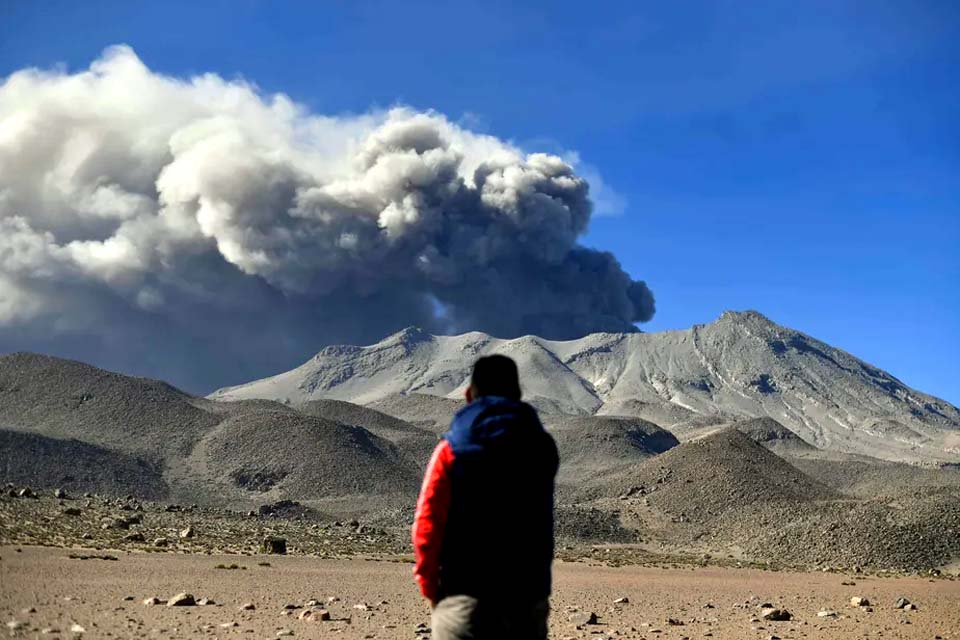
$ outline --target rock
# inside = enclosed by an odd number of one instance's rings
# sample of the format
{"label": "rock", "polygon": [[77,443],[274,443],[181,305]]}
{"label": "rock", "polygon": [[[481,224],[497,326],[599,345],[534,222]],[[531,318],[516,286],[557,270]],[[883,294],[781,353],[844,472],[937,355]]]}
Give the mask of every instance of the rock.
{"label": "rock", "polygon": [[195,606],[197,603],[193,595],[185,592],[175,595],[167,601],[167,607],[180,606]]}
{"label": "rock", "polygon": [[17,495],[23,498],[31,498],[35,497],[33,491],[29,487],[25,487],[20,489]]}
{"label": "rock", "polygon": [[353,606],[353,609],[361,611],[370,611],[371,609],[370,605],[369,605],[365,603],[358,603]]}
{"label": "rock", "polygon": [[329,621],[331,618],[329,611],[322,609],[309,609],[301,612],[298,617],[301,620],[313,622]]}
{"label": "rock", "polygon": [[69,507],[62,510],[60,514],[67,516],[80,516],[82,512],[79,508],[73,507]]}
{"label": "rock", "polygon": [[197,601],[197,605],[200,606],[212,606],[216,605],[216,602],[212,599],[206,598],[204,598]]}
{"label": "rock", "polygon": [[850,605],[856,607],[866,607],[870,605],[870,602],[868,598],[860,596],[855,596],[850,599]]}
{"label": "rock", "polygon": [[829,617],[837,617],[837,612],[830,610],[822,610],[817,613],[817,616],[822,618]]}
{"label": "rock", "polygon": [[227,628],[238,627],[239,625],[237,622],[233,621],[232,622],[228,622],[219,624],[218,626],[225,629]]}
{"label": "rock", "polygon": [[189,526],[179,531],[179,538],[184,539],[189,539],[195,537],[195,531],[192,526]]}
{"label": "rock", "polygon": [[244,603],[240,608],[241,611],[246,610],[255,610],[256,606],[252,603],[247,602],[249,603]]}
{"label": "rock", "polygon": [[15,620],[12,620],[6,623],[6,625],[11,632],[17,631],[26,627],[27,626],[25,622]]}
{"label": "rock", "polygon": [[909,600],[904,597],[901,597],[896,600],[894,607],[898,609],[904,609],[907,605],[911,604]]}
{"label": "rock", "polygon": [[158,547],[164,547],[168,546],[169,542],[166,538],[156,538],[153,542],[153,546]]}
{"label": "rock", "polygon": [[764,608],[761,613],[761,617],[763,620],[774,621],[788,621],[792,619],[792,614],[788,611],[784,609],[772,608]]}
{"label": "rock", "polygon": [[101,529],[105,530],[112,529],[119,529],[124,530],[129,529],[129,523],[126,519],[122,518],[112,518],[105,521],[101,524]]}
{"label": "rock", "polygon": [[291,636],[295,635],[293,631],[289,629],[281,629],[283,630],[279,630],[276,634],[277,637],[282,637]]}
{"label": "rock", "polygon": [[59,634],[60,632],[58,628],[52,627],[46,627],[42,629],[41,630],[41,634],[46,635],[55,634]]}
{"label": "rock", "polygon": [[918,608],[915,604],[911,603],[907,603],[903,608],[904,610],[913,611],[918,610]]}
{"label": "rock", "polygon": [[86,632],[85,628],[79,624],[75,623],[70,626],[70,632],[76,634],[82,634]]}
{"label": "rock", "polygon": [[136,598],[134,596],[130,595],[123,597],[123,601],[132,601]]}
{"label": "rock", "polygon": [[266,554],[280,554],[282,555],[287,553],[286,543],[286,539],[274,536],[268,536],[262,540],[260,551]]}
{"label": "rock", "polygon": [[163,603],[163,601],[156,597],[151,597],[144,600],[142,604],[149,606],[154,605],[158,605]]}
{"label": "rock", "polygon": [[598,624],[598,616],[593,612],[574,613],[568,617],[568,620],[578,627],[588,625],[593,625]]}
{"label": "rock", "polygon": [[630,601],[628,597],[621,597],[614,600],[614,604],[628,604]]}
{"label": "rock", "polygon": [[676,619],[672,618],[668,618],[666,623],[670,626],[684,626],[684,625],[683,621]]}
{"label": "rock", "polygon": [[53,494],[55,498],[60,499],[68,499],[68,495],[66,491],[60,488],[55,489]]}
{"label": "rock", "polygon": [[145,536],[139,532],[136,532],[125,535],[122,539],[127,542],[141,542],[139,543],[145,542]]}

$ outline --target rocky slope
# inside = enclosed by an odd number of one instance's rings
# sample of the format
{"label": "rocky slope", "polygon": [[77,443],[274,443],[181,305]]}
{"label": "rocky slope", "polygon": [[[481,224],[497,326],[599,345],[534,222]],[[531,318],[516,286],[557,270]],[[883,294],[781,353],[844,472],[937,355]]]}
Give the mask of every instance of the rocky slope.
{"label": "rocky slope", "polygon": [[303,412],[268,399],[222,403],[196,398],[164,383],[104,371],[82,363],[33,354],[14,354],[0,357],[0,423],[8,428],[0,430],[0,480],[42,487],[63,487],[71,491],[89,491],[246,508],[285,499],[302,500],[335,512],[360,513],[412,503],[418,488],[421,468],[437,436],[364,407],[318,403],[306,406]]}
{"label": "rocky slope", "polygon": [[219,390],[209,397],[219,400],[266,398],[297,404],[328,397],[367,405],[401,394],[425,394],[455,399],[461,396],[473,360],[484,354],[501,353],[514,357],[521,369],[525,397],[546,413],[628,415],[644,418],[680,436],[703,433],[702,426],[768,416],[816,447],[894,460],[931,461],[960,461],[960,410],[948,403],[910,388],[894,377],[842,351],[752,312],[725,312],[717,321],[686,330],[647,334],[594,334],[574,341],[547,341],[531,335],[507,341],[476,332],[455,336],[432,336],[416,329],[407,329],[371,346],[329,346],[295,370],[243,385]]}

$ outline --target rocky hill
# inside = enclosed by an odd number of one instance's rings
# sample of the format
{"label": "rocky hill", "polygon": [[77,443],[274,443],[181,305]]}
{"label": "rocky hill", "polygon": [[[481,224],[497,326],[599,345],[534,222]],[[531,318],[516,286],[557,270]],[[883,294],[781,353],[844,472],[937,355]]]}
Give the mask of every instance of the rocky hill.
{"label": "rocky hill", "polygon": [[392,417],[346,403],[311,403],[302,412],[278,402],[257,399],[223,403],[197,398],[163,383],[104,371],[82,363],[34,354],[14,354],[0,357],[0,423],[8,427],[0,431],[0,480],[39,487],[62,487],[75,492],[95,492],[246,508],[281,500],[301,500],[333,512],[358,513],[412,503],[418,488],[421,468],[437,436]]}
{"label": "rocky hill", "polygon": [[210,398],[218,400],[265,398],[297,404],[328,397],[366,405],[404,394],[425,394],[454,399],[461,397],[473,361],[482,354],[501,353],[513,357],[520,367],[525,397],[545,413],[625,415],[647,419],[684,439],[702,434],[705,426],[763,417],[773,418],[807,443],[820,448],[893,460],[926,461],[960,461],[960,410],[946,402],[910,388],[892,376],[851,355],[797,331],[777,325],[757,312],[725,312],[717,321],[686,330],[657,333],[603,333],[569,341],[547,341],[531,335],[507,341],[476,332],[455,336],[435,336],[410,328],[371,346],[328,346],[300,367],[276,376],[215,392]]}

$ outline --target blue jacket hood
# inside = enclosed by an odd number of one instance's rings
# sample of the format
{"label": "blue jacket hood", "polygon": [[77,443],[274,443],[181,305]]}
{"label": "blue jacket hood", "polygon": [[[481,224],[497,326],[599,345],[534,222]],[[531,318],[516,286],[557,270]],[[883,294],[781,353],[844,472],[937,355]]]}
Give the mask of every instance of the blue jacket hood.
{"label": "blue jacket hood", "polygon": [[544,431],[534,408],[525,402],[497,396],[484,396],[474,401],[455,414],[450,428],[444,435],[454,450],[472,445],[490,444],[499,439],[516,437],[518,429],[538,431]]}

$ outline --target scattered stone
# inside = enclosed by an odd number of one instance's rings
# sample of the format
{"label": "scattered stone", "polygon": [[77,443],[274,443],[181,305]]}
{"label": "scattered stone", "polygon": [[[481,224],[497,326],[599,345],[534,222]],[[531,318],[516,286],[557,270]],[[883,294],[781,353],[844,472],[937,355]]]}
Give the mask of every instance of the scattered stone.
{"label": "scattered stone", "polygon": [[41,634],[46,635],[59,634],[60,632],[61,631],[57,628],[53,627],[46,627],[42,629],[41,630]]}
{"label": "scattered stone", "polygon": [[27,626],[25,622],[14,620],[12,620],[6,623],[6,625],[11,632],[20,630]]}
{"label": "scattered stone", "polygon": [[911,604],[909,600],[904,597],[901,597],[896,600],[895,604],[895,608],[900,609],[904,609],[907,605]]}
{"label": "scattered stone", "polygon": [[256,608],[255,604],[247,602],[242,605],[241,604],[240,610],[255,610]]}
{"label": "scattered stone", "polygon": [[167,607],[180,606],[195,606],[197,603],[193,595],[185,592],[175,595],[167,601]]}
{"label": "scattered stone", "polygon": [[817,613],[817,616],[822,618],[829,617],[837,617],[838,615],[836,611],[828,610],[822,610]]}
{"label": "scattered stone", "polygon": [[850,599],[850,605],[856,607],[866,607],[870,605],[870,602],[868,598],[860,596],[855,596]]}
{"label": "scattered stone", "polygon": [[153,540],[153,546],[158,547],[164,547],[168,546],[169,542],[166,538],[157,538]]}
{"label": "scattered stone", "polygon": [[155,605],[159,605],[163,603],[163,601],[156,597],[151,597],[144,600],[142,604],[149,606]]}
{"label": "scattered stone", "polygon": [[792,614],[788,611],[784,609],[772,608],[764,608],[761,613],[761,617],[763,620],[774,621],[788,621],[792,619]]}
{"label": "scattered stone", "polygon": [[918,608],[915,604],[911,603],[907,603],[903,608],[904,610],[913,611],[918,610]]}
{"label": "scattered stone", "polygon": [[358,603],[353,606],[353,610],[354,609],[362,611],[370,611],[371,607],[365,603]]}
{"label": "scattered stone", "polygon": [[139,532],[136,532],[125,535],[122,539],[127,542],[138,542],[140,543],[145,542],[145,536]]}
{"label": "scattered stone", "polygon": [[628,597],[621,597],[614,600],[614,604],[627,604],[630,602]]}
{"label": "scattered stone", "polygon": [[301,612],[298,617],[301,620],[312,622],[331,621],[331,616],[328,610],[322,609],[309,609]]}
{"label": "scattered stone", "polygon": [[58,499],[68,499],[68,495],[66,491],[62,488],[58,488],[54,490],[54,497]]}
{"label": "scattered stone", "polygon": [[69,508],[64,508],[61,512],[62,515],[71,516],[80,516],[82,512],[81,513],[81,509],[74,507],[67,507]]}
{"label": "scattered stone", "polygon": [[275,634],[279,637],[293,636],[294,634],[293,630],[287,629],[283,629],[279,631]]}
{"label": "scattered stone", "polygon": [[680,620],[672,618],[668,618],[666,623],[670,626],[684,626],[684,622]]}
{"label": "scattered stone", "polygon": [[238,627],[239,625],[237,622],[233,621],[232,622],[228,622],[219,624],[218,626],[225,629],[228,628]]}
{"label": "scattered stone", "polygon": [[573,614],[568,617],[568,620],[578,627],[588,625],[594,625],[598,624],[598,616],[593,612],[582,612]]}
{"label": "scattered stone", "polygon": [[212,599],[206,598],[204,598],[197,601],[197,605],[200,606],[212,606],[216,605],[216,602]]}
{"label": "scattered stone", "polygon": [[86,632],[85,628],[77,623],[73,623],[70,628],[70,632],[76,634],[82,634]]}
{"label": "scattered stone", "polygon": [[269,536],[264,538],[261,544],[261,553],[270,554],[278,554],[282,555],[287,554],[286,539],[274,536]]}
{"label": "scattered stone", "polygon": [[189,526],[179,531],[179,538],[184,539],[189,539],[195,537],[195,531],[192,526]]}
{"label": "scattered stone", "polygon": [[33,491],[29,487],[25,487],[20,489],[17,495],[23,498],[31,498],[35,497]]}

